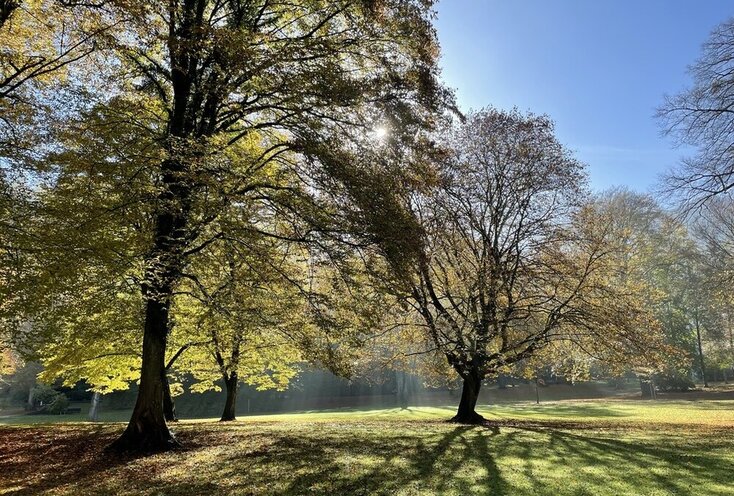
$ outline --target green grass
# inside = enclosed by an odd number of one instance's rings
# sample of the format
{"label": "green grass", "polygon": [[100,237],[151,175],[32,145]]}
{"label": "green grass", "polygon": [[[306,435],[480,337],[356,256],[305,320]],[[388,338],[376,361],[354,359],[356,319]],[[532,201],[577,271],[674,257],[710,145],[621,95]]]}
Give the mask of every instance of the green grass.
{"label": "green grass", "polygon": [[[544,402],[538,405],[528,402],[494,405],[479,405],[477,410],[489,420],[566,420],[578,422],[619,422],[724,425],[734,425],[734,400],[662,401],[636,400],[585,400]],[[344,409],[263,415],[240,416],[240,420],[251,421],[284,422],[312,422],[382,420],[445,420],[455,413],[455,406],[440,407],[412,407],[406,410],[396,408],[386,409]],[[33,415],[21,414],[0,416],[0,425],[24,425],[87,422],[86,404],[75,405],[83,408],[82,413],[66,415]],[[131,410],[110,410],[100,412],[100,422],[125,422],[129,419]],[[192,422],[215,421],[219,418],[186,419]]]}
{"label": "green grass", "polygon": [[734,495],[734,401],[579,401],[485,407],[480,411],[494,423],[480,427],[460,426],[443,422],[454,410],[449,408],[413,408],[406,410],[340,411],[245,417],[237,423],[222,424],[205,420],[180,422],[174,428],[185,447],[180,451],[138,458],[121,458],[103,454],[103,447],[119,434],[124,425],[76,423],[0,427],[0,494],[74,494],[179,495],[218,494],[445,495]]}
{"label": "green grass", "polygon": [[[616,401],[591,400],[589,401],[562,401],[542,403],[538,405],[531,403],[521,403],[513,405],[480,405],[476,410],[490,420],[565,420],[577,422],[588,422],[601,421],[607,423],[611,422],[693,424],[734,426],[734,400],[724,401],[636,401],[632,400]],[[410,408],[406,410],[392,409],[363,410],[347,409],[322,412],[308,412],[242,417],[250,421],[308,421],[312,422],[341,420],[345,421],[366,419],[391,421],[396,419],[405,420],[444,420],[454,415],[455,407],[432,407]]]}
{"label": "green grass", "polygon": [[[0,425],[25,425],[87,422],[88,420],[86,409],[88,404],[73,405],[83,407],[82,413],[59,415],[43,414],[29,415],[24,413],[10,414],[4,414],[0,410]],[[100,413],[100,422],[122,422],[127,421],[130,417],[132,410],[109,410]]]}

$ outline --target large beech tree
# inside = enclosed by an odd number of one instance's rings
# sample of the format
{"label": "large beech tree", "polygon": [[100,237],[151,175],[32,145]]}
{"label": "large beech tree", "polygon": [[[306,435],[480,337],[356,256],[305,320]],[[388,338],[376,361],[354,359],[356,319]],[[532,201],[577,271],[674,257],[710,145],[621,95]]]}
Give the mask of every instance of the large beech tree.
{"label": "large beech tree", "polygon": [[[408,301],[422,317],[429,341],[463,380],[463,390],[455,422],[476,423],[484,419],[474,411],[483,379],[535,354],[550,343],[559,340],[572,340],[581,343],[590,339],[620,352],[636,348],[634,328],[643,312],[614,290],[610,254],[615,249],[604,221],[581,207],[584,198],[585,170],[554,137],[552,123],[545,117],[488,109],[471,115],[447,137],[450,153],[440,168],[438,186],[427,194],[416,195],[411,202],[413,236],[396,241],[404,250],[386,249],[385,253],[395,273],[401,274]],[[392,255],[412,250],[412,260]]]}
{"label": "large beech tree", "polygon": [[418,310],[424,318],[433,342],[463,380],[462,395],[455,421],[470,422],[484,420],[474,411],[482,380],[489,373],[527,357],[542,345],[563,320],[588,273],[581,274],[581,281],[562,266],[570,261],[557,258],[566,239],[563,227],[582,198],[583,166],[572,158],[555,139],[551,123],[545,118],[488,110],[471,116],[451,139],[454,156],[448,159],[441,185],[433,196],[417,200],[416,209],[424,225],[424,254],[419,260],[412,296]]}
{"label": "large beech tree", "polygon": [[[84,271],[92,267],[105,276],[107,289],[117,284],[137,284],[142,292],[143,338],[140,383],[137,401],[128,427],[113,447],[120,450],[155,451],[177,446],[163,416],[163,373],[175,299],[184,281],[194,281],[192,259],[224,242],[246,244],[253,233],[294,242],[312,242],[321,249],[330,243],[358,244],[339,208],[320,188],[333,181],[342,186],[368,180],[375,169],[360,169],[374,154],[373,129],[383,126],[391,130],[384,146],[409,149],[431,124],[434,116],[451,98],[436,81],[437,44],[431,22],[431,2],[420,0],[305,0],[283,2],[276,0],[162,0],[142,3],[100,2],[98,14],[115,26],[96,37],[95,71],[78,69],[58,97],[70,105],[66,112],[54,112],[53,143],[37,171],[43,178],[36,229],[55,242],[48,248],[52,264],[43,261],[47,253],[35,253],[34,270],[50,266],[59,270],[54,283],[95,275]],[[269,213],[268,222],[251,223],[245,214],[254,202]]]}

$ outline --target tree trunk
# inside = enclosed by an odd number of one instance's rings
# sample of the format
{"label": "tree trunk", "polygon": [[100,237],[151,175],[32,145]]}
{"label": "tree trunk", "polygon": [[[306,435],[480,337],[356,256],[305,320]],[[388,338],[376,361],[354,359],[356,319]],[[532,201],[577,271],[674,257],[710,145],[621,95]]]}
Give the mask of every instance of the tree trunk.
{"label": "tree trunk", "polygon": [[110,449],[120,452],[132,451],[143,452],[165,451],[179,446],[166,424],[163,406],[164,389],[161,370],[164,370],[166,343],[168,328],[168,302],[162,302],[157,298],[148,298],[146,306],[141,374],[137,400],[130,421],[122,436],[111,445]]}
{"label": "tree trunk", "polygon": [[196,44],[193,40],[199,36],[198,31],[202,21],[192,11],[194,4],[203,5],[199,2],[183,2],[184,25],[174,29],[171,23],[172,39],[169,44],[176,47],[169,52],[173,95],[173,109],[169,116],[165,144],[167,155],[160,167],[162,189],[158,194],[155,218],[155,230],[152,250],[146,259],[146,272],[142,290],[146,303],[141,374],[137,400],[129,423],[122,436],[109,447],[116,451],[152,452],[168,450],[179,446],[166,424],[164,412],[164,385],[162,376],[166,369],[165,356],[169,325],[169,311],[176,284],[181,277],[181,269],[185,263],[187,245],[191,242],[191,233],[187,231],[192,201],[192,186],[188,174],[190,170],[189,163],[183,160],[182,146],[187,147],[187,152],[197,152],[187,141],[195,135],[197,124],[192,116],[197,115],[195,104],[199,95],[191,95],[198,76]]}
{"label": "tree trunk", "polygon": [[98,392],[94,392],[92,398],[88,416],[89,421],[93,422],[97,422],[99,419],[99,407],[101,400],[101,394]]}
{"label": "tree trunk", "polygon": [[165,368],[162,373],[163,389],[163,401],[164,417],[167,422],[177,422],[178,420],[175,408],[175,404],[172,398],[169,381],[167,375]]}
{"label": "tree trunk", "polygon": [[656,396],[655,391],[655,387],[654,382],[652,378],[640,378],[639,380],[642,398],[655,399]]}
{"label": "tree trunk", "polygon": [[228,378],[225,377],[226,397],[225,406],[220,421],[232,421],[236,420],[236,401],[238,389],[238,377],[236,372],[232,372]]}
{"label": "tree trunk", "polygon": [[465,424],[476,424],[484,422],[485,418],[477,413],[475,410],[481,385],[481,378],[477,370],[473,370],[463,378],[462,394],[457,413],[450,421]]}
{"label": "tree trunk", "polygon": [[31,385],[28,395],[26,406],[26,410],[32,411],[35,407],[35,385]]}
{"label": "tree trunk", "polygon": [[0,28],[4,27],[5,23],[10,19],[13,14],[21,5],[21,1],[9,1],[5,0],[5,1],[0,2]]}
{"label": "tree trunk", "polygon": [[539,391],[539,381],[537,377],[535,379],[535,386],[536,400],[536,404],[540,404]]}
{"label": "tree trunk", "polygon": [[403,371],[395,370],[396,390],[398,402],[401,409],[406,409],[409,407],[408,374]]}
{"label": "tree trunk", "polygon": [[695,323],[697,339],[698,351],[699,353],[700,367],[704,384],[704,387],[708,387],[708,384],[706,376],[705,360],[702,348],[702,341],[698,315],[696,310]]}

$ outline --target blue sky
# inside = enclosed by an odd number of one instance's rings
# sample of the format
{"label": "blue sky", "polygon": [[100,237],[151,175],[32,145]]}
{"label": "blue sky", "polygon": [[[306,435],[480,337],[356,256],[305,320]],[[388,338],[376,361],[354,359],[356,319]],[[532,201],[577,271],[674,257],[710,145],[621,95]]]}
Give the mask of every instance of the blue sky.
{"label": "blue sky", "polygon": [[626,185],[641,192],[654,187],[659,175],[677,162],[683,151],[674,149],[670,141],[661,135],[653,114],[666,93],[674,93],[686,87],[689,80],[685,70],[699,55],[701,45],[715,26],[734,15],[733,0],[442,0],[438,4],[437,29],[443,52],[442,63],[444,80],[455,90],[462,110],[490,105],[548,114],[556,121],[558,138],[588,164],[593,189],[605,189],[614,185]]}

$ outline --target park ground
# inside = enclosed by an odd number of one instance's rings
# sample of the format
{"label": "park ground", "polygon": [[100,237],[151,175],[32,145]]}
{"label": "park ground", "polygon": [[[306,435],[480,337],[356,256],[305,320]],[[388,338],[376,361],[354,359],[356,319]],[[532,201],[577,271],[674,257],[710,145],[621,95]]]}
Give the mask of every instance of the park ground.
{"label": "park ground", "polygon": [[23,423],[24,417],[0,417],[0,447],[0,495],[50,494],[201,495],[371,495],[375,494],[398,495],[734,495],[734,401],[692,396],[688,399],[634,400],[578,400],[486,406],[479,409],[489,419],[486,426],[462,426],[444,422],[453,412],[449,407],[320,412],[244,417],[238,422],[224,424],[211,420],[180,421],[173,428],[184,447],[178,451],[141,457],[108,455],[103,449],[124,429],[124,422]]}

